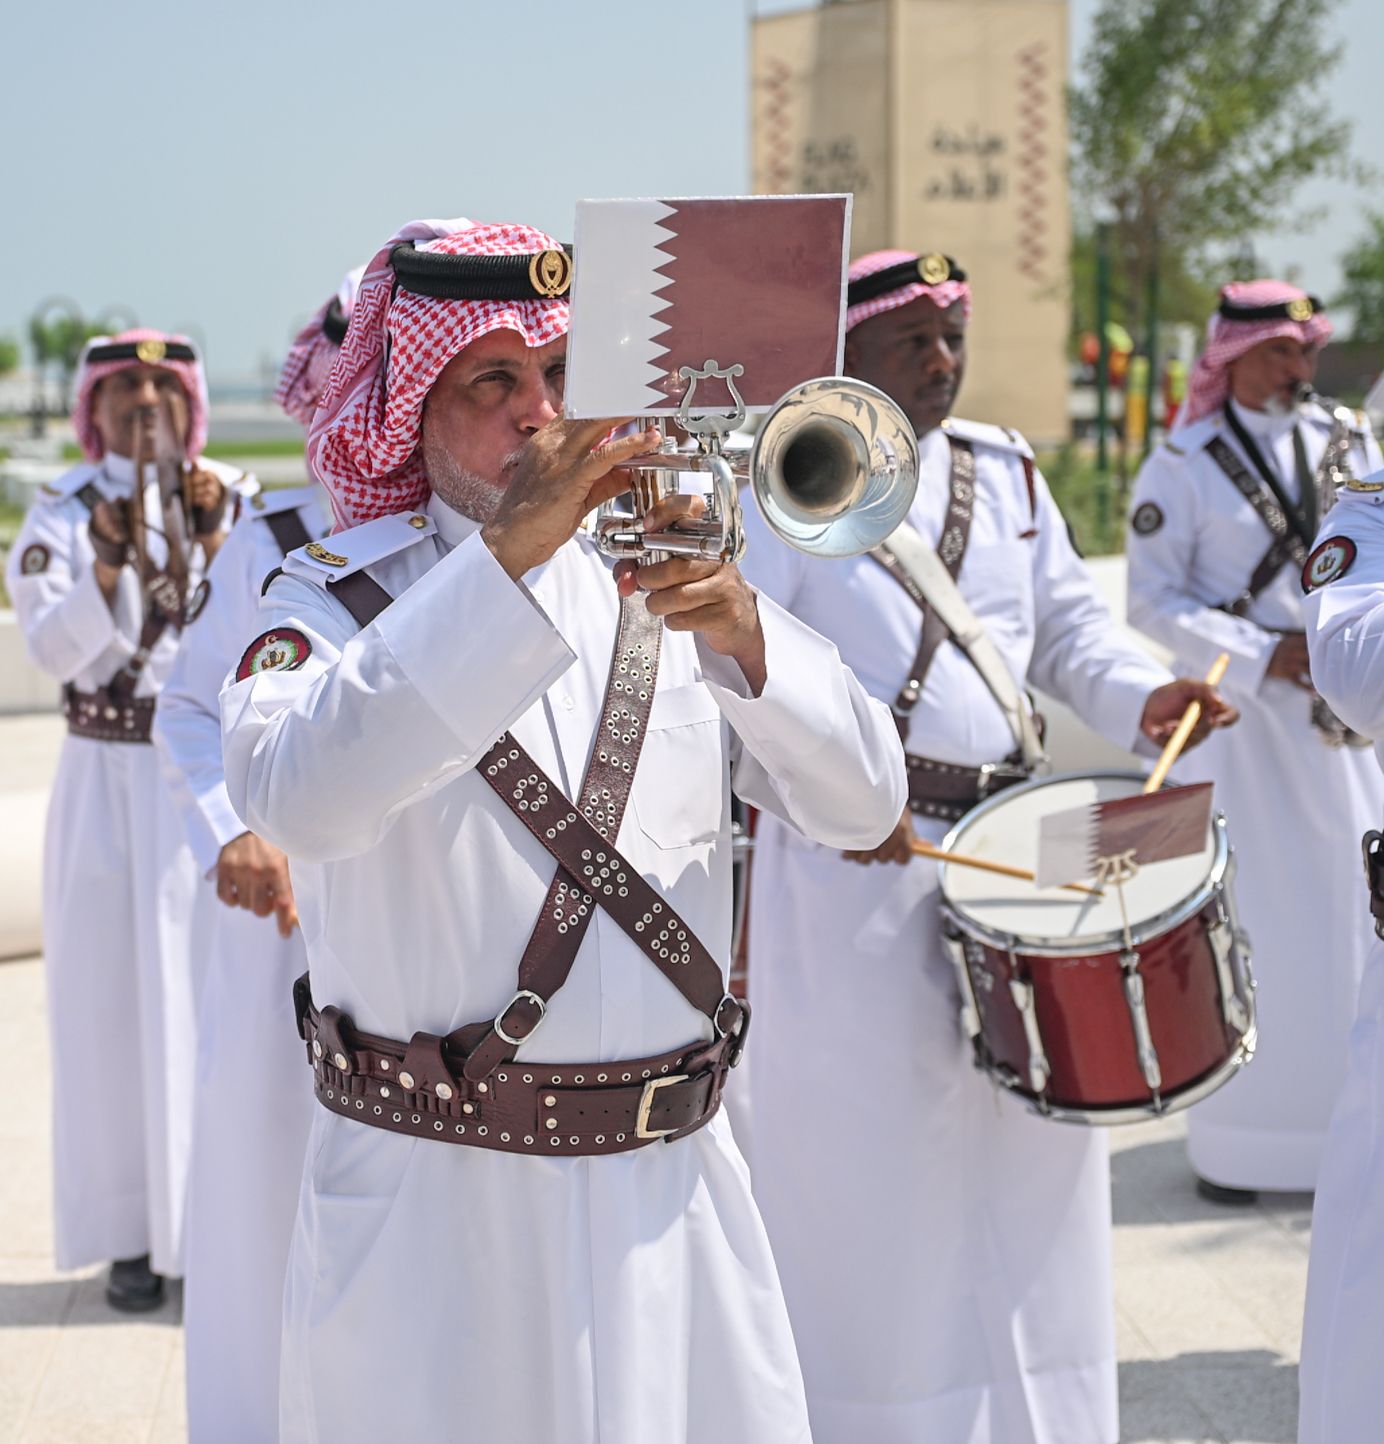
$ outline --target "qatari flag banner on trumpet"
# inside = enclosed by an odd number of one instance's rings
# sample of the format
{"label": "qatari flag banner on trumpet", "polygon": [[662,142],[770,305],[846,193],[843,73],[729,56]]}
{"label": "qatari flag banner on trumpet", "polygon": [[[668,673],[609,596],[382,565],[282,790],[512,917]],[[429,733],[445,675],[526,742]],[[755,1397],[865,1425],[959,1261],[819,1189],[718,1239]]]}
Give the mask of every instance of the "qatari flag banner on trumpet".
{"label": "qatari flag banner on trumpet", "polygon": [[[565,414],[573,418],[676,413],[688,385],[680,368],[741,367],[733,382],[748,410],[770,408],[789,388],[814,377],[840,374],[851,202],[847,195],[580,201],[576,207],[572,307],[565,395]],[[698,381],[692,410],[725,409],[732,404],[726,381]]]}

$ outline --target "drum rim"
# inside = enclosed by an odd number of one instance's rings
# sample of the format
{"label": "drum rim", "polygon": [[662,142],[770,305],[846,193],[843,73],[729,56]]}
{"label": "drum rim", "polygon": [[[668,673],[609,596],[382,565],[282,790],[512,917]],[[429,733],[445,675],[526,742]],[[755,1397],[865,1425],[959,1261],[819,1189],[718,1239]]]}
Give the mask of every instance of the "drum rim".
{"label": "drum rim", "polygon": [[[946,891],[945,863],[940,863],[938,873],[941,913],[977,942],[1030,956],[1072,958],[1098,956],[1123,950],[1124,934],[1120,929],[1063,940],[1012,933],[990,927],[962,910]],[[1224,814],[1218,810],[1212,817],[1213,848],[1211,866],[1199,889],[1168,909],[1131,927],[1130,934],[1135,947],[1188,921],[1214,900],[1217,892],[1225,884],[1233,854]],[[1046,775],[1009,787],[978,804],[956,822],[942,840],[944,851],[954,847],[968,823],[1022,793],[1065,781],[1115,778],[1144,783],[1145,775],[1125,769],[1108,768]]]}

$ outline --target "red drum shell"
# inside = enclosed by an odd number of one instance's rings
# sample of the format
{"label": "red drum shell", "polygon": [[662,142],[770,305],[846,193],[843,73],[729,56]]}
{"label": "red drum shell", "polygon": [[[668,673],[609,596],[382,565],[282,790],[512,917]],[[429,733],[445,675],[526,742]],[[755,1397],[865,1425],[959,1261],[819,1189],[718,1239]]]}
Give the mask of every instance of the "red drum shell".
{"label": "red drum shell", "polygon": [[[1154,1095],[1141,1073],[1118,951],[1074,958],[1020,953],[1014,954],[1018,977],[1033,985],[1035,1011],[1050,1072],[1045,1098],[1052,1107],[1081,1110],[1153,1107]],[[1242,1046],[1241,1037],[1225,1020],[1216,966],[1207,931],[1217,920],[1213,905],[1138,947],[1146,1007],[1162,1073],[1161,1099],[1166,1104],[1228,1062]],[[965,947],[981,1027],[980,1046],[990,1063],[1017,1075],[1012,1090],[1036,1102],[1038,1097],[1029,1085],[1029,1052],[1022,1017],[1007,985],[1016,972],[1007,953],[967,937]]]}

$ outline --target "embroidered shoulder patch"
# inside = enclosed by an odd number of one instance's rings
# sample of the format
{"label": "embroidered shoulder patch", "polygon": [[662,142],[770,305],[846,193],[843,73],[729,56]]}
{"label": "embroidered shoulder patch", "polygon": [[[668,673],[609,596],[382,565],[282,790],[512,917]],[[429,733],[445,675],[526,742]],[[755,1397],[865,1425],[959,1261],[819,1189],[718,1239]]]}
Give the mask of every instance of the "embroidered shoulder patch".
{"label": "embroidered shoulder patch", "polygon": [[263,671],[276,670],[295,670],[303,666],[312,651],[309,639],[300,631],[290,628],[279,628],[261,635],[247,647],[237,670],[237,681],[243,681]]}
{"label": "embroidered shoulder patch", "polygon": [[27,576],[40,574],[47,569],[50,559],[50,550],[44,545],[35,543],[26,548],[20,559],[20,573]]}
{"label": "embroidered shoulder patch", "polygon": [[1164,514],[1159,506],[1152,502],[1145,502],[1136,509],[1131,518],[1131,527],[1136,534],[1142,536],[1152,535],[1161,529],[1165,520]]}
{"label": "embroidered shoulder patch", "polygon": [[1304,593],[1311,592],[1336,580],[1347,572],[1355,560],[1357,553],[1356,545],[1349,537],[1337,536],[1327,539],[1314,549],[1304,564],[1302,575],[1302,586]]}
{"label": "embroidered shoulder patch", "polygon": [[210,584],[209,579],[203,579],[197,586],[187,604],[184,613],[184,626],[189,626],[198,618],[204,609],[210,594]]}

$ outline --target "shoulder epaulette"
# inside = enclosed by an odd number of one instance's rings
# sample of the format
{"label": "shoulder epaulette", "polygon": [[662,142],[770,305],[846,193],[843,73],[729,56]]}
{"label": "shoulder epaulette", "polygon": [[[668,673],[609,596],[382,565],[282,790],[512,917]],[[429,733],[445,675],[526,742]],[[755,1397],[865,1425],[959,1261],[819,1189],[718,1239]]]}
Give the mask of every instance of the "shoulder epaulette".
{"label": "shoulder epaulette", "polygon": [[1338,493],[1339,500],[1344,500],[1351,496],[1377,496],[1384,492],[1384,471],[1379,471],[1362,478],[1351,476],[1345,480]]}
{"label": "shoulder epaulette", "polygon": [[81,463],[51,481],[43,482],[37,489],[36,495],[40,500],[52,504],[64,502],[79,495],[84,487],[92,483],[100,471],[99,466],[89,463]]}
{"label": "shoulder epaulette", "polygon": [[1163,449],[1175,457],[1182,458],[1194,455],[1204,449],[1221,429],[1223,418],[1222,413],[1218,411],[1203,417],[1194,422],[1175,428],[1162,444]]}
{"label": "shoulder epaulette", "polygon": [[284,511],[308,507],[317,507],[319,491],[315,484],[299,487],[263,489],[247,500],[243,513],[253,518],[265,518]]}
{"label": "shoulder epaulette", "polygon": [[378,518],[341,533],[329,535],[322,540],[311,542],[285,556],[283,567],[285,574],[310,579],[323,587],[379,562],[436,533],[436,523],[422,511]]}
{"label": "shoulder epaulette", "polygon": [[991,424],[950,417],[942,422],[942,430],[948,435],[972,444],[1008,452],[1030,460],[1034,458],[1033,450],[1026,439],[1014,429]]}

